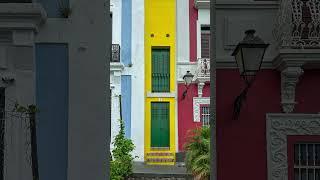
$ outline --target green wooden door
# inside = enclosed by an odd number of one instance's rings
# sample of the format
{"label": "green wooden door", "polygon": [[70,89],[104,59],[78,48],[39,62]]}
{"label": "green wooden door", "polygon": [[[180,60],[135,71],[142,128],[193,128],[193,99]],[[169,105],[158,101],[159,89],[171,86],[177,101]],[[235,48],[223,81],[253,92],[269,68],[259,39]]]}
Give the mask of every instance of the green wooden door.
{"label": "green wooden door", "polygon": [[169,106],[170,106],[168,102],[152,102],[151,105],[151,147],[168,147],[170,146],[170,142],[169,137],[170,137],[169,126]]}
{"label": "green wooden door", "polygon": [[169,92],[170,90],[170,50],[167,48],[162,49],[156,48],[157,49],[152,49],[152,92]]}

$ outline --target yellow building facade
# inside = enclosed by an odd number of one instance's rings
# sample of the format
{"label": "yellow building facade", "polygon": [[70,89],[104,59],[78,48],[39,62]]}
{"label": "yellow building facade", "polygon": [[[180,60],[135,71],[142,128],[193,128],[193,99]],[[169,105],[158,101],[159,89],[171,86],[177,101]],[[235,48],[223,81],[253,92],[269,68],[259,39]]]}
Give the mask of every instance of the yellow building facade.
{"label": "yellow building facade", "polygon": [[175,161],[176,143],[175,139],[176,135],[175,119],[176,115],[175,109],[176,79],[176,0],[145,0],[145,83],[145,139],[144,156],[146,164],[174,165]]}

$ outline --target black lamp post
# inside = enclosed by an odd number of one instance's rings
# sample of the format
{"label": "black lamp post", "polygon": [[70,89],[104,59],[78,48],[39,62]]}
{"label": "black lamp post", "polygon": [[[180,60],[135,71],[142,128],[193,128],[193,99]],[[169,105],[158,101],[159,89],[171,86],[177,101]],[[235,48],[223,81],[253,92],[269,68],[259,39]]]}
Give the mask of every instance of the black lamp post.
{"label": "black lamp post", "polygon": [[263,58],[266,50],[269,45],[270,44],[265,44],[264,41],[257,36],[255,36],[255,30],[247,30],[245,33],[246,35],[242,41],[237,45],[233,53],[232,52],[232,56],[234,56],[240,72],[240,76],[245,80],[246,86],[244,90],[242,92],[236,99],[234,103],[234,118],[238,118],[241,108],[244,99],[245,101],[248,90],[251,86],[255,78],[258,71],[260,70]]}
{"label": "black lamp post", "polygon": [[194,75],[189,72],[191,71],[187,71],[187,73],[183,76],[183,80],[184,78],[186,88],[184,92],[183,93],[183,99],[184,99],[187,93],[187,91],[189,87],[192,82]]}

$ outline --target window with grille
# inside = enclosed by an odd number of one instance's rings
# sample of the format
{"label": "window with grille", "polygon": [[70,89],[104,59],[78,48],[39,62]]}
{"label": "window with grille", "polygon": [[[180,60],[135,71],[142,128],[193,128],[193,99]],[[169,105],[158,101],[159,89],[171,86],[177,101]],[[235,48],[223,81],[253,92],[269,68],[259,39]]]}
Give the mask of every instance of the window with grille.
{"label": "window with grille", "polygon": [[210,27],[208,26],[204,26],[202,27],[201,28],[201,57],[204,58],[210,58]]}
{"label": "window with grille", "polygon": [[210,118],[210,111],[209,106],[202,106],[201,109],[201,118],[203,126],[209,126]]}
{"label": "window with grille", "polygon": [[169,48],[153,48],[152,51],[152,92],[170,92],[170,52]]}
{"label": "window with grille", "polygon": [[300,143],[298,144],[294,144],[294,180],[320,180],[320,143]]}

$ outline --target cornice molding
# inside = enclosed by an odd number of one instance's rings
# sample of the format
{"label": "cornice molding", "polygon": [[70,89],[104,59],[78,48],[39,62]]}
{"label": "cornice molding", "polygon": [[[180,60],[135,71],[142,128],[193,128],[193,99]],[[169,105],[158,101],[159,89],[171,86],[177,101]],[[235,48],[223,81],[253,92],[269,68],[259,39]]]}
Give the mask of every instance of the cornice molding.
{"label": "cornice molding", "polygon": [[319,64],[320,62],[320,49],[280,49],[278,54],[272,62],[275,69],[277,69],[280,71],[288,67],[301,67],[305,65],[306,64]]}
{"label": "cornice molding", "polygon": [[39,25],[45,22],[47,18],[47,16],[46,12],[42,6],[38,3],[1,3],[0,8],[0,29],[7,30],[33,30],[36,32],[38,32]]}
{"label": "cornice molding", "polygon": [[[216,3],[215,7],[217,8],[215,9],[279,9],[279,3],[277,2],[254,2],[240,3],[233,2],[229,3]],[[195,8],[200,9],[210,9],[210,0],[194,0],[194,4]]]}

